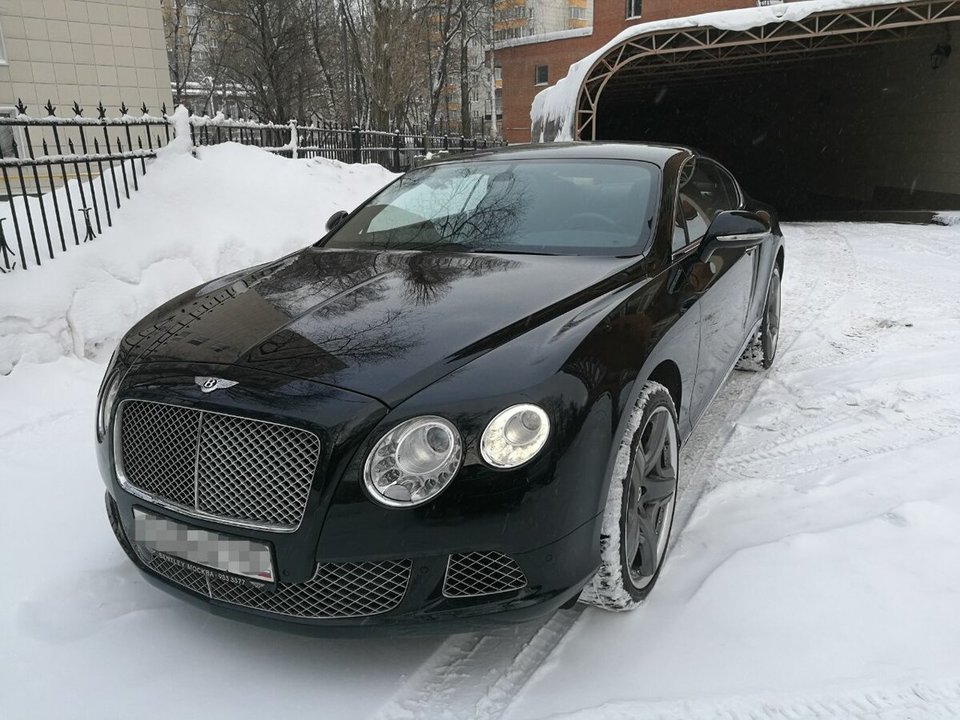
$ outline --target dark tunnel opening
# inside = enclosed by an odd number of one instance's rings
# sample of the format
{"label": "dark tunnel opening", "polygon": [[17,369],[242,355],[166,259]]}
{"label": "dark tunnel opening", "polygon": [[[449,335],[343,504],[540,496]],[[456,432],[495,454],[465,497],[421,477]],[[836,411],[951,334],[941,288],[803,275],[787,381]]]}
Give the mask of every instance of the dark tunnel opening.
{"label": "dark tunnel opening", "polygon": [[613,76],[601,95],[597,113],[597,140],[641,140],[691,145],[716,157],[737,175],[749,195],[779,207],[782,218],[794,220],[879,218],[916,211],[960,209],[960,52],[953,58],[936,49],[948,45],[950,26],[926,29],[901,41],[861,47],[840,57],[805,56],[803,62],[769,63],[761,67],[726,71],[721,63],[704,67],[697,73],[658,81],[655,75],[634,73],[629,64]]}

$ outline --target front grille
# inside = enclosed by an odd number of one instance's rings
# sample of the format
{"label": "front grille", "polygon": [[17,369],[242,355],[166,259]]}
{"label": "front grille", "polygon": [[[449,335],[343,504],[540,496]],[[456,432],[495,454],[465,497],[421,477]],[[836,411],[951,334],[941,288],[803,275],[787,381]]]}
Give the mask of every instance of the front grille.
{"label": "front grille", "polygon": [[213,412],[147,401],[124,401],[117,419],[117,470],[123,484],[145,499],[172,506],[185,514],[241,525],[280,530],[295,530],[302,518],[319,456],[320,442],[314,433],[288,426]]}
{"label": "front grille", "polygon": [[448,560],[447,568],[442,591],[444,596],[451,598],[482,596],[517,590],[527,586],[527,580],[522,570],[513,559],[503,553],[490,551],[451,555]]}
{"label": "front grille", "polygon": [[312,579],[304,583],[279,583],[275,591],[232,583],[173,562],[159,553],[149,557],[140,556],[153,571],[180,585],[216,600],[275,614],[311,619],[357,617],[383,614],[397,607],[404,597],[411,573],[412,561],[408,559],[357,563],[319,563]]}

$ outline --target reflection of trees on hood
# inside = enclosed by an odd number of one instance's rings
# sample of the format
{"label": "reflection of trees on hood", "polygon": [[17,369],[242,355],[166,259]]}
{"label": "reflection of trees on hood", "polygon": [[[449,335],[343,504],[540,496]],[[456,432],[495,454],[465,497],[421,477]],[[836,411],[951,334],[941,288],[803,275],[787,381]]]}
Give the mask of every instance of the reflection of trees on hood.
{"label": "reflection of trees on hood", "polygon": [[473,256],[461,254],[431,253],[417,253],[398,257],[402,261],[397,263],[396,270],[404,282],[404,299],[417,305],[424,305],[439,301],[451,288],[454,280],[466,277],[479,277],[493,272],[507,270],[516,266],[517,262],[498,258]]}
{"label": "reflection of trees on hood", "polygon": [[296,317],[324,302],[328,299],[349,291],[357,296],[357,302],[369,302],[381,299],[382,295],[369,281],[382,271],[377,268],[376,255],[372,253],[304,251],[298,255],[294,263],[256,283],[255,288],[262,295],[269,296],[272,303],[289,316]]}

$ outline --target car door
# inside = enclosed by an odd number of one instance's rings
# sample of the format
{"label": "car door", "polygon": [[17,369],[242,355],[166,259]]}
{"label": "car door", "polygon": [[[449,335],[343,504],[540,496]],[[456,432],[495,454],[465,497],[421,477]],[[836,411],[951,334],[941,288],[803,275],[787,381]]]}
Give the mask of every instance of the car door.
{"label": "car door", "polygon": [[688,278],[697,294],[701,310],[700,349],[691,402],[691,419],[695,423],[738,358],[745,338],[745,326],[755,279],[754,258],[742,248],[721,247],[705,262],[701,261],[698,250],[713,218],[721,211],[737,209],[741,206],[741,199],[735,185],[726,180],[730,176],[713,161],[699,156],[690,160],[682,172],[678,209],[686,226],[688,241],[685,251]]}

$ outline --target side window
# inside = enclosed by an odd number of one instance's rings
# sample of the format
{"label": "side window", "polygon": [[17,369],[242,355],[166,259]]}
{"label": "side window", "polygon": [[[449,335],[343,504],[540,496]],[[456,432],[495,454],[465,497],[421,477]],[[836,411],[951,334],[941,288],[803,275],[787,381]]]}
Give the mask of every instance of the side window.
{"label": "side window", "polygon": [[672,251],[676,252],[684,247],[687,243],[687,231],[685,217],[682,205],[681,199],[678,197],[674,220],[672,242]]}
{"label": "side window", "polygon": [[736,182],[728,172],[718,166],[717,170],[719,174],[721,183],[724,185],[730,206],[730,209],[738,209],[740,206],[740,193]]}
{"label": "side window", "polygon": [[735,182],[730,174],[720,166],[707,160],[702,160],[701,163],[704,171],[720,189],[718,196],[718,209],[725,210],[737,209],[740,203],[738,190]]}
{"label": "side window", "polygon": [[701,239],[712,221],[718,212],[738,208],[739,200],[732,179],[716,164],[704,159],[697,159],[691,172],[685,167],[681,174],[681,187],[679,196],[682,213],[686,221],[690,243]]}

